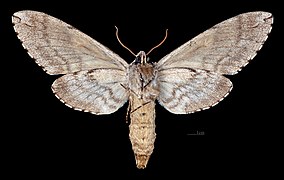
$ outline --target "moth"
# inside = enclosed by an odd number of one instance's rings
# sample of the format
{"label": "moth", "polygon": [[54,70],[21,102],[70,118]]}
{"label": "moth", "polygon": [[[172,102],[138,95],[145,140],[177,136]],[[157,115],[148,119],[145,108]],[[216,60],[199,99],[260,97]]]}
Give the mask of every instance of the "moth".
{"label": "moth", "polygon": [[141,51],[135,55],[134,61],[129,64],[119,56],[105,46],[68,24],[47,14],[40,12],[26,10],[13,13],[12,18],[15,32],[30,56],[50,75],[63,74],[60,78],[56,79],[52,85],[52,90],[58,99],[68,106],[76,110],[93,113],[97,115],[114,113],[129,100],[128,112],[130,117],[129,136],[136,161],[137,168],[144,170],[153,151],[156,136],[155,129],[155,105],[156,101],[171,113],[178,114],[187,114],[210,108],[220,102],[232,89],[232,83],[225,75],[234,75],[250,62],[262,47],[272,28],[273,18],[271,13],[259,11],[240,14],[215,25],[182,45],[156,62],[149,62],[148,53]]}

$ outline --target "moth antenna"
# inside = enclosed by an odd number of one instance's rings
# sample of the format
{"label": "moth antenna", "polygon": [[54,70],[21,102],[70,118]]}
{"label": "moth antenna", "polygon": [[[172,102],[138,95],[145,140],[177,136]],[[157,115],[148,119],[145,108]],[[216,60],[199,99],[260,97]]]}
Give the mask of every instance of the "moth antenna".
{"label": "moth antenna", "polygon": [[159,44],[155,46],[151,49],[148,51],[146,55],[149,55],[152,51],[158,47],[163,44],[167,37],[168,32],[167,34],[168,30],[169,29],[166,29],[165,37],[164,38]]}
{"label": "moth antenna", "polygon": [[118,34],[118,30],[117,26],[115,26],[116,30],[116,37],[118,41],[121,45],[123,47],[129,51],[129,52],[135,56],[136,56],[135,52],[134,54],[133,51],[131,51],[128,47],[123,44],[119,38]]}

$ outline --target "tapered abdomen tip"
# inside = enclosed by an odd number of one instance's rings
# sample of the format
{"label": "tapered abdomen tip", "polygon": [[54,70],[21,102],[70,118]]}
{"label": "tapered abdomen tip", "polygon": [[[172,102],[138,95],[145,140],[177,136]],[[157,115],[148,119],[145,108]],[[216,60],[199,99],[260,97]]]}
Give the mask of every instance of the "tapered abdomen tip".
{"label": "tapered abdomen tip", "polygon": [[145,155],[135,154],[135,158],[137,167],[139,169],[145,169],[147,164],[150,157],[150,156]]}

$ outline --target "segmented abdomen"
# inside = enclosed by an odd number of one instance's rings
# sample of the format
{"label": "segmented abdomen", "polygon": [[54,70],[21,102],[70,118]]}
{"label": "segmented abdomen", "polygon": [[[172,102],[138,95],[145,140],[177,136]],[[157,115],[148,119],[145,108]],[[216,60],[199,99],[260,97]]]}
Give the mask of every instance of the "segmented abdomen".
{"label": "segmented abdomen", "polygon": [[130,97],[131,108],[130,111],[130,116],[131,122],[129,126],[130,131],[129,135],[132,146],[135,156],[137,168],[141,168],[141,169],[145,168],[154,148],[154,144],[156,136],[155,129],[155,101],[150,101],[146,102],[134,95]]}

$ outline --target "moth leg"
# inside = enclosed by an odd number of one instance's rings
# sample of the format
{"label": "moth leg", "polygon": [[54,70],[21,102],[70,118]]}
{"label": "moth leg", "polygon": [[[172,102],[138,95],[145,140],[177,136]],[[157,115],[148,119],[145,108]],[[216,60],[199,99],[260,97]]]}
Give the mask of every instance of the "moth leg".
{"label": "moth leg", "polygon": [[156,75],[155,75],[147,82],[148,83],[144,85],[143,88],[143,89],[147,87],[149,84],[150,86],[150,83],[154,80]]}
{"label": "moth leg", "polygon": [[[131,106],[131,102],[130,100],[127,108],[126,117],[126,123],[128,123],[129,116],[130,112],[129,114]],[[130,90],[127,86],[126,88],[125,85],[124,85],[120,83],[120,84],[125,90],[129,91]]]}
{"label": "moth leg", "polygon": [[[128,123],[129,115],[131,113],[130,111],[131,109],[131,103],[130,100],[127,108],[126,117],[126,123]],[[129,113],[129,112],[130,112],[130,113]]]}
{"label": "moth leg", "polygon": [[129,88],[125,87],[121,82],[120,84],[125,90],[129,90]]}
{"label": "moth leg", "polygon": [[132,113],[144,106],[150,103],[152,101],[149,101],[139,106],[129,113]]}
{"label": "moth leg", "polygon": [[125,90],[130,91],[138,97],[139,97],[139,95],[129,88],[124,86],[123,84],[120,84]]}
{"label": "moth leg", "polygon": [[151,79],[147,84],[143,86],[143,89],[147,87],[152,81],[154,79]]}

